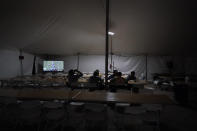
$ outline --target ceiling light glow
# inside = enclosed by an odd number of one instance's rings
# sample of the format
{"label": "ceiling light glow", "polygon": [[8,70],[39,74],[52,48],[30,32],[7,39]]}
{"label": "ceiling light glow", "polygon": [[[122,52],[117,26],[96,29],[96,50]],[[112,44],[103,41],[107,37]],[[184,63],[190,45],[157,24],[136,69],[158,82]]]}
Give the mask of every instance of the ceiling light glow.
{"label": "ceiling light glow", "polygon": [[112,32],[108,32],[109,33],[107,34],[112,36],[116,33]]}

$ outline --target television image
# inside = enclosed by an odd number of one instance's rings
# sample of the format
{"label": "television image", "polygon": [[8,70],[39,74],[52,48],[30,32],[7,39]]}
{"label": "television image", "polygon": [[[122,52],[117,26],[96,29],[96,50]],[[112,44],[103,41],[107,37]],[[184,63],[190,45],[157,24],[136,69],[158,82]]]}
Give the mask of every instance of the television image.
{"label": "television image", "polygon": [[64,61],[44,61],[43,64],[43,71],[64,71]]}

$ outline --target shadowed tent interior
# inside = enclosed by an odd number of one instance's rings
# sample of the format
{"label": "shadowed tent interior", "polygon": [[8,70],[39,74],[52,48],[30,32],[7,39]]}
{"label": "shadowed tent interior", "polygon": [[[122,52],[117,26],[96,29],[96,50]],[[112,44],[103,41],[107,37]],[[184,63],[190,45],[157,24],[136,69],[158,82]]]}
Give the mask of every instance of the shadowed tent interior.
{"label": "shadowed tent interior", "polygon": [[[98,61],[104,64],[105,44],[105,11],[106,5],[104,0],[85,0],[81,1],[77,0],[50,0],[32,1],[34,0],[24,1],[25,0],[13,1],[2,1],[1,8],[2,12],[0,28],[1,42],[0,46],[2,51],[12,50],[16,55],[19,49],[26,53],[43,57],[50,56],[54,58],[53,56],[66,57],[65,59],[70,60],[67,63],[69,68],[65,68],[65,72],[72,68],[76,68],[77,54],[88,56],[93,56],[91,61],[87,56],[85,64],[93,65],[89,68],[95,68],[93,63],[98,63],[97,58],[101,58],[102,55],[104,60],[98,59]],[[164,1],[152,0],[126,0],[122,1],[118,0],[110,1],[110,31],[115,32],[115,34],[109,42],[112,40],[112,54],[119,56],[143,56],[147,55],[157,57],[154,63],[165,63],[165,60],[157,59],[158,57],[169,56],[171,57],[170,61],[178,61],[178,66],[185,64],[184,66],[178,67],[178,73],[190,73],[195,71],[188,72],[187,70],[195,70],[192,66],[191,62],[196,63],[195,57],[196,55],[195,23],[195,14],[196,10],[193,1],[188,2],[184,0],[179,1],[173,0],[175,1],[168,0]],[[124,69],[121,67],[117,67],[120,71],[127,72],[137,69],[132,67]],[[115,64],[122,65],[120,61],[125,61],[126,58],[122,60],[121,58],[117,60],[114,57]],[[94,72],[87,69],[83,70],[83,60],[81,66],[83,72]],[[164,65],[158,65],[162,68],[158,72],[165,72]],[[142,65],[146,64],[143,57],[138,60],[143,61]],[[101,66],[99,67],[95,67],[104,72],[104,68]],[[139,74],[146,71],[143,68],[142,70]],[[99,55],[98,56],[94,58],[94,55]],[[150,73],[158,73],[154,71]],[[178,59],[174,57],[179,56]]]}
{"label": "shadowed tent interior", "polygon": [[[0,129],[5,130],[20,130],[25,129],[40,130],[92,130],[96,129],[101,131],[104,130],[158,130],[175,130],[179,131],[194,130],[196,125],[197,93],[196,87],[197,75],[197,67],[196,24],[196,9],[195,0],[109,0],[109,31],[115,33],[114,35],[109,35],[109,56],[108,61],[109,71],[108,76],[112,75],[113,70],[117,70],[122,73],[122,77],[127,79],[130,73],[135,70],[136,81],[129,80],[122,84],[111,84],[109,79],[109,85],[103,83],[100,85],[90,82],[90,77],[96,69],[100,70],[99,75],[104,82],[105,76],[106,21],[106,0],[3,0],[0,5],[0,62],[0,117]],[[48,71],[44,71],[46,61],[58,61],[62,62],[63,70],[58,72]],[[77,69],[84,74],[73,84],[69,84],[69,77],[68,73],[70,69]],[[173,117],[174,123],[169,123]]]}
{"label": "shadowed tent interior", "polygon": [[[36,1],[32,0],[26,1],[22,0],[16,1],[11,1],[6,1],[1,4],[2,15],[1,18],[1,48],[5,47],[10,48],[21,49],[27,52],[38,54],[71,55],[79,53],[84,54],[104,54],[105,44],[105,0],[85,0],[81,1],[77,0],[49,0],[51,1],[46,0]],[[194,49],[195,40],[194,27],[195,19],[194,15],[196,10],[192,1],[188,2],[184,0],[177,1],[165,0],[167,1],[149,0],[150,1],[142,0],[126,0],[122,1],[118,0],[114,0],[110,2],[110,31],[116,32],[113,38],[113,54],[140,54],[144,53],[153,54],[177,54],[182,55],[195,54],[196,47]]]}

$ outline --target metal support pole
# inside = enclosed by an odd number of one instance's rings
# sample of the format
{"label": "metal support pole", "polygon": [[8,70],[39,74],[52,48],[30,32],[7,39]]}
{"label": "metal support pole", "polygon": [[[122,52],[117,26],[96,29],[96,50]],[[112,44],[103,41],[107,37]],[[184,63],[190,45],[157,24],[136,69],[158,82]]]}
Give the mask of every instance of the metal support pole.
{"label": "metal support pole", "polygon": [[[24,60],[20,59],[20,72],[21,78],[23,75],[23,61]],[[22,56],[22,50],[20,50],[20,56]]]}
{"label": "metal support pole", "polygon": [[77,70],[79,70],[79,57],[80,53],[77,53]]}
{"label": "metal support pole", "polygon": [[35,75],[36,73],[36,56],[35,54],[33,62],[32,75]]}
{"label": "metal support pole", "polygon": [[105,87],[109,86],[108,85],[108,62],[109,48],[109,39],[108,41],[109,37],[108,35],[109,29],[109,0],[106,0],[106,41],[105,56]]}
{"label": "metal support pole", "polygon": [[148,60],[147,62],[148,58],[147,59],[148,55],[146,53],[146,82],[148,78],[147,79],[148,75],[148,72],[147,74],[148,70],[148,64],[147,66],[148,62],[147,64]]}
{"label": "metal support pole", "polygon": [[111,72],[113,72],[113,65],[112,61],[113,57],[112,59],[113,55],[112,50],[112,36],[110,37],[111,39],[111,53],[110,51],[111,57]]}

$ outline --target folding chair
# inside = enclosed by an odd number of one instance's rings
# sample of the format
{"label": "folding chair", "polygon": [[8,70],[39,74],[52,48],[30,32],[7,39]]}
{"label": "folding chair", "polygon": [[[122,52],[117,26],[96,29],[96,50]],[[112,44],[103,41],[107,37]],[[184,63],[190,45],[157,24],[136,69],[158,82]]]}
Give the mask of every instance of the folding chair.
{"label": "folding chair", "polygon": [[55,129],[63,130],[65,126],[65,125],[67,122],[67,115],[65,107],[64,109],[64,104],[62,102],[56,101],[58,102],[52,101],[43,103],[43,107],[45,112],[44,118],[45,124],[45,128],[43,129],[47,131],[50,130],[57,130]]}

